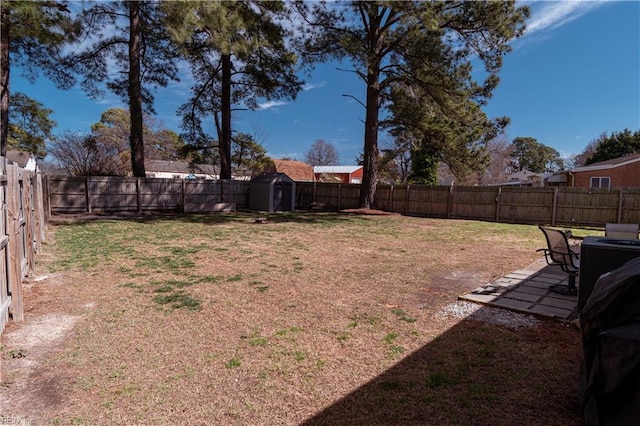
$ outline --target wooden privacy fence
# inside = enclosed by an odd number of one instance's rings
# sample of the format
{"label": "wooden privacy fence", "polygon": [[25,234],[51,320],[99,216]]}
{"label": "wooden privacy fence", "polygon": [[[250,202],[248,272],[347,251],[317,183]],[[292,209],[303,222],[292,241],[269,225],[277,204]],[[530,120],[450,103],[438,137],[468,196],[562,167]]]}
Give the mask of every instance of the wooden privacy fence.
{"label": "wooden privacy fence", "polygon": [[[602,226],[606,223],[640,223],[640,188],[597,189],[593,188],[549,187],[511,187],[396,185],[378,185],[373,207],[386,211],[404,214],[430,217],[464,219],[527,224],[549,224],[561,226],[581,225],[594,226]],[[358,207],[360,185],[348,184],[298,183],[298,198],[325,205],[338,210]]]}
{"label": "wooden privacy fence", "polygon": [[0,216],[0,334],[4,328],[11,314],[14,321],[22,321],[24,317],[22,289],[22,284],[25,277],[34,274],[35,260],[36,253],[40,252],[45,236],[47,216],[45,214],[45,200],[42,175],[27,171],[8,161],[4,157],[0,157],[0,203],[1,207]]}
{"label": "wooden privacy fence", "polygon": [[[640,223],[640,188],[621,188],[611,189],[552,187],[503,187],[400,185],[378,185],[373,207],[386,211],[419,216],[491,221],[508,223],[602,226],[606,223]],[[249,182],[229,180],[201,180],[101,177],[74,178],[66,177],[50,177],[47,182],[51,212],[134,211],[166,211],[207,212],[221,210],[221,205],[234,204],[239,210],[249,207]],[[307,209],[314,202],[336,210],[358,208],[360,184],[296,182],[296,203],[298,208]]]}
{"label": "wooden privacy fence", "polygon": [[480,220],[510,223],[535,224],[604,226],[605,223],[640,223],[640,188],[619,188],[613,189],[554,187],[533,188],[529,187],[483,187],[411,185],[391,186],[384,185],[378,187],[375,200],[376,207],[386,211],[415,215],[421,215],[433,217]]}
{"label": "wooden privacy fence", "polygon": [[89,212],[148,211],[209,212],[223,209],[230,204],[240,208],[248,208],[249,182],[232,180],[193,180],[174,178],[83,177],[49,177],[47,182],[51,213]]}

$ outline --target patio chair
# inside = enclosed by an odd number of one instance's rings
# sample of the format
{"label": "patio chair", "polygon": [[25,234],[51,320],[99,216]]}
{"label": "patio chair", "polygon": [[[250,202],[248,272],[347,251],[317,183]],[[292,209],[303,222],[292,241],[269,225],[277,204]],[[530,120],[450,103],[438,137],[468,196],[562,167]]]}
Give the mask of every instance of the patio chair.
{"label": "patio chair", "polygon": [[538,226],[545,236],[547,243],[547,248],[536,250],[544,253],[547,264],[553,266],[559,266],[561,270],[569,274],[567,285],[559,284],[549,286],[549,290],[553,292],[568,295],[573,295],[577,294],[576,277],[579,271],[579,253],[572,248],[568,239],[571,234],[569,231]]}
{"label": "patio chair", "polygon": [[605,223],[605,237],[622,238],[638,239],[640,228],[640,224],[626,223],[622,224],[618,223]]}

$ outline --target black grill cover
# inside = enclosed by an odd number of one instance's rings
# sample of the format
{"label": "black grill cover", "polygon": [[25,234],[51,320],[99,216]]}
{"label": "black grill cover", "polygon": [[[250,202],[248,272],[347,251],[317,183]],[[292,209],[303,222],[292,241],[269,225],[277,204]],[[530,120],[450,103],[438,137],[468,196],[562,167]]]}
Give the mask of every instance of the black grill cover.
{"label": "black grill cover", "polygon": [[591,425],[637,425],[640,421],[640,258],[636,258],[599,278],[580,315],[583,349],[582,406],[581,413],[584,420]]}

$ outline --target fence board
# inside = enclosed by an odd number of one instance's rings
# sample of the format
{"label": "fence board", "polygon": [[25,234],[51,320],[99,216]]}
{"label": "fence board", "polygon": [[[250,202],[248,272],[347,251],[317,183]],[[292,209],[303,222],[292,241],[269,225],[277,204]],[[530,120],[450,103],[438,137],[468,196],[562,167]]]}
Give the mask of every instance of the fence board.
{"label": "fence board", "polygon": [[9,254],[9,238],[7,226],[8,222],[8,210],[6,202],[8,191],[8,181],[6,173],[6,163],[3,158],[0,164],[1,171],[0,178],[0,205],[1,209],[0,214],[0,335],[9,319],[9,310],[12,302],[10,292],[10,283],[8,271],[8,264],[10,259]]}
{"label": "fence board", "polygon": [[622,196],[620,218],[620,223],[640,223],[640,188],[622,188]]}
{"label": "fence board", "polygon": [[618,223],[619,192],[615,190],[592,188],[563,188],[558,194],[556,220],[557,224],[572,225],[602,225],[606,223]]}
{"label": "fence board", "polygon": [[554,188],[528,188],[527,192],[523,192],[520,188],[506,187],[501,189],[499,196],[499,208],[497,212],[497,219],[499,222],[514,223],[551,223],[553,218],[553,206]]}
{"label": "fence board", "polygon": [[27,171],[2,157],[0,157],[0,285],[0,334],[3,330],[10,316],[16,322],[24,320],[24,305],[22,289],[23,281],[26,276],[35,274],[35,262],[40,243],[44,240],[46,223],[43,202],[45,194],[41,185],[42,181],[36,173]]}
{"label": "fence board", "polygon": [[48,197],[51,212],[65,213],[78,212],[85,212],[89,210],[87,191],[87,178],[81,177],[67,177],[63,178],[48,178]]}
{"label": "fence board", "polygon": [[493,221],[496,217],[497,198],[498,188],[492,187],[455,187],[453,191],[451,217],[455,218],[481,220],[488,220]]}

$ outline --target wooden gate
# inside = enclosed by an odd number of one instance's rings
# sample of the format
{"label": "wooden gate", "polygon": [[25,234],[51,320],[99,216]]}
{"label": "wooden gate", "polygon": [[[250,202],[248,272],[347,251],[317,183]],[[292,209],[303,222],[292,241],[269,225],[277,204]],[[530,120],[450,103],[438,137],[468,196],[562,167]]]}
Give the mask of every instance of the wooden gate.
{"label": "wooden gate", "polygon": [[24,317],[22,286],[26,276],[34,276],[35,255],[41,250],[41,244],[45,237],[46,218],[44,212],[44,198],[42,175],[24,169],[0,156],[0,333],[2,332],[10,316],[16,322],[22,321]]}

